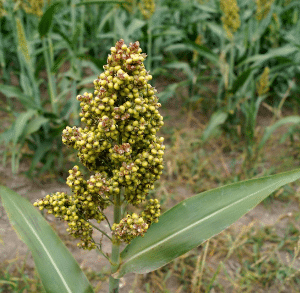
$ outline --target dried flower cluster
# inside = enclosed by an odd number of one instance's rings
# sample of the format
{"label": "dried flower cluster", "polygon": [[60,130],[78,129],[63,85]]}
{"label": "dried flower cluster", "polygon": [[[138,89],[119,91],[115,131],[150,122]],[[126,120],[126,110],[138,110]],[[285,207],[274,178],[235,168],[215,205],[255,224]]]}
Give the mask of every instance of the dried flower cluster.
{"label": "dried flower cluster", "polygon": [[[112,48],[107,60],[108,64],[104,66],[104,71],[94,82],[95,89],[94,94],[86,93],[77,97],[82,108],[81,121],[87,125],[83,128],[79,127],[68,127],[63,131],[62,142],[78,151],[78,156],[82,164],[94,173],[87,181],[83,177],[77,165],[69,171],[70,175],[67,179],[67,183],[73,194],[69,196],[63,193],[48,195],[34,204],[41,209],[45,208],[51,213],[67,221],[69,227],[68,231],[74,236],[81,238],[80,247],[89,249],[96,248],[92,236],[92,227],[88,221],[94,219],[100,222],[105,219],[103,210],[108,207],[121,192],[123,202],[137,205],[145,201],[149,190],[154,188],[154,182],[159,179],[163,169],[164,139],[155,135],[164,122],[158,111],[160,104],[156,95],[156,90],[147,82],[153,78],[145,69],[143,62],[147,54],[143,54],[138,42],[132,43],[128,46],[121,40]],[[129,215],[113,226],[113,233],[118,239],[129,242],[136,236],[143,235],[152,223],[157,221],[160,214],[160,207],[157,200],[149,200],[147,206],[140,216],[134,215]]]}
{"label": "dried flower cluster", "polygon": [[223,15],[221,19],[223,24],[223,26],[227,34],[228,38],[232,39],[233,37],[233,33],[237,31],[237,30],[240,26],[241,22],[240,23],[239,8],[236,0],[221,0],[220,2],[220,6],[223,13]]}
{"label": "dried flower cluster", "polygon": [[265,94],[269,91],[269,73],[270,71],[269,67],[265,67],[263,72],[260,77],[259,80],[256,85],[257,94],[260,96],[261,96]]}

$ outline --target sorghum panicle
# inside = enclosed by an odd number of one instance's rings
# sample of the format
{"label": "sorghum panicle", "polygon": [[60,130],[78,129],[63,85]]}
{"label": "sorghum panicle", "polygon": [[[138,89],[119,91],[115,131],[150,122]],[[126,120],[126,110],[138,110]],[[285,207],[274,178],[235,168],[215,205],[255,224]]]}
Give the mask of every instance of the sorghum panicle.
{"label": "sorghum panicle", "polygon": [[260,96],[264,95],[265,94],[269,91],[269,71],[270,73],[269,67],[265,67],[263,72],[260,77],[259,80],[256,85],[257,94]]}
{"label": "sorghum panicle", "polygon": [[143,15],[145,19],[147,19],[151,18],[151,17],[155,11],[155,0],[141,0],[140,4],[139,2],[139,7],[141,12]]}
{"label": "sorghum panicle", "polygon": [[223,15],[221,19],[223,24],[223,26],[226,32],[228,37],[231,39],[233,38],[233,33],[237,31],[237,30],[240,26],[241,22],[240,23],[239,8],[236,0],[221,0],[220,2],[220,6],[223,13]]}
{"label": "sorghum panicle", "polygon": [[[45,1],[43,0],[25,0],[27,1],[21,0],[12,0],[15,2],[14,9],[15,10],[19,10],[17,9],[21,8],[28,14],[37,15],[35,16],[41,17],[43,14],[43,10],[45,3]],[[49,5],[51,1],[52,0],[47,0],[47,4]]]}
{"label": "sorghum panicle", "polygon": [[[88,221],[94,219],[100,222],[105,218],[103,212],[113,201],[114,197],[119,195],[122,188],[125,202],[137,205],[145,201],[149,190],[154,188],[154,182],[159,179],[163,168],[164,141],[163,137],[157,138],[156,133],[163,124],[163,119],[158,110],[160,104],[156,95],[156,90],[147,82],[153,78],[146,70],[143,63],[146,57],[139,46],[139,42],[131,43],[128,47],[121,38],[112,49],[103,72],[94,82],[95,89],[94,94],[86,93],[77,97],[82,110],[80,114],[82,122],[86,124],[85,128],[77,127],[67,127],[63,132],[62,139],[63,143],[77,150],[80,161],[90,171],[94,172],[87,181],[83,178],[78,166],[73,167],[67,180],[67,185],[71,188],[72,196],[61,193],[49,195],[35,203],[41,209],[45,208],[50,212],[68,222],[69,227],[68,231],[74,236],[81,238],[80,247],[89,249],[96,248],[92,236],[92,228]],[[160,212],[160,207],[157,200],[150,199],[145,209],[140,215],[134,214],[128,215],[119,222],[112,226],[112,233],[119,239],[129,243],[136,236],[142,236],[153,222],[157,222]]]}
{"label": "sorghum panicle", "polygon": [[256,0],[257,9],[256,12],[256,19],[260,21],[266,17],[268,15],[272,5],[274,1],[275,0]]}
{"label": "sorghum panicle", "polygon": [[1,18],[7,15],[7,12],[4,8],[4,0],[0,0],[0,18]]}

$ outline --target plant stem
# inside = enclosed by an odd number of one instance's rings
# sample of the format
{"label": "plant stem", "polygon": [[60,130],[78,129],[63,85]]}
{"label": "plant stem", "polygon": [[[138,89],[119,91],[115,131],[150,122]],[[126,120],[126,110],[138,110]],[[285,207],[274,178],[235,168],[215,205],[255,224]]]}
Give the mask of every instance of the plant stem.
{"label": "plant stem", "polygon": [[49,88],[49,92],[51,103],[53,113],[56,114],[58,113],[57,108],[56,93],[56,89],[55,85],[54,76],[52,72],[51,74],[51,60],[50,58],[51,50],[52,49],[48,48],[45,37],[43,37],[42,40],[43,49],[46,66],[47,76],[48,76]]}
{"label": "plant stem", "polygon": [[148,21],[148,28],[147,32],[148,36],[147,49],[147,70],[150,71],[151,71],[152,59],[152,25],[151,16]]}
{"label": "plant stem", "polygon": [[[233,82],[234,76],[234,44],[234,40],[231,41],[230,55],[229,72],[229,86],[228,84],[229,89],[232,89]],[[230,94],[229,105],[228,110],[231,110],[232,106],[232,98]]]}
{"label": "plant stem", "polygon": [[[111,261],[112,263],[111,268],[111,272],[112,274],[116,272],[119,266],[120,258],[120,254],[119,250],[120,244],[119,240],[113,236],[112,239],[112,248]],[[121,192],[123,192],[123,188],[115,198],[114,201],[114,223],[119,223],[121,219],[121,203],[120,198],[121,200]],[[110,275],[109,282],[109,293],[118,293],[119,291],[119,279],[115,279],[111,276]]]}
{"label": "plant stem", "polygon": [[90,225],[96,229],[104,235],[109,239],[112,240],[112,238],[108,235],[107,234],[107,233],[97,227],[93,224],[91,222],[87,221]]}

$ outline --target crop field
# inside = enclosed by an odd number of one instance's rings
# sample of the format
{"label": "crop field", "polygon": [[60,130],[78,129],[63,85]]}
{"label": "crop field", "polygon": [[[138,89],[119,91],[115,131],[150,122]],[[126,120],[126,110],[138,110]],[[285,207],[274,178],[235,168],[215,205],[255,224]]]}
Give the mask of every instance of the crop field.
{"label": "crop field", "polygon": [[[13,190],[32,203],[56,191],[68,192],[67,178],[78,164],[83,177],[89,174],[76,150],[66,145],[63,131],[74,125],[78,127],[90,119],[82,102],[104,77],[118,41],[134,47],[139,42],[146,71],[139,81],[147,80],[157,91],[159,112],[164,122],[150,130],[164,139],[163,169],[154,185],[154,189],[149,188],[147,196],[159,199],[162,213],[184,200],[205,191],[241,181],[277,174],[299,168],[300,162],[300,0],[61,0],[0,0],[0,184]],[[196,293],[245,293],[300,293],[300,189],[299,180],[279,188],[231,226],[179,257],[154,271],[141,274],[128,273],[120,279],[120,293]],[[0,293],[46,293],[29,250],[11,225],[3,204],[0,200]],[[79,249],[76,239],[66,232],[67,224],[40,209],[42,214],[75,258],[96,293],[109,292],[110,264],[106,257],[111,251],[107,238],[101,239],[103,253]],[[109,205],[106,216],[111,221],[114,217],[114,209]],[[132,127],[124,127],[125,137],[131,137]],[[125,112],[119,107],[114,110],[115,117]],[[128,207],[128,212],[135,214],[137,207]],[[107,234],[109,228],[101,224]],[[138,97],[134,103],[141,103]]]}

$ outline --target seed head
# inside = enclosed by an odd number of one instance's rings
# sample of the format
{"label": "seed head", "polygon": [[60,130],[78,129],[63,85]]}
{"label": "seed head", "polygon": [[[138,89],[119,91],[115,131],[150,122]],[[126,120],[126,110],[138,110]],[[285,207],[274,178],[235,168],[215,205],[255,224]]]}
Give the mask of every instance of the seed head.
{"label": "seed head", "polygon": [[231,39],[233,38],[233,33],[237,31],[241,24],[239,14],[239,8],[236,0],[221,0],[220,2],[220,6],[223,13],[223,15],[221,19],[222,20],[223,26],[226,32],[228,37]]}
{"label": "seed head", "polygon": [[[156,89],[148,83],[153,77],[146,71],[143,62],[146,57],[139,46],[139,42],[131,43],[127,46],[121,38],[112,49],[103,71],[94,82],[95,89],[94,94],[86,93],[77,97],[82,110],[80,115],[85,127],[67,127],[63,130],[62,139],[63,143],[77,150],[80,161],[92,174],[88,180],[84,179],[78,166],[74,166],[70,171],[66,182],[72,192],[71,196],[64,195],[65,200],[61,205],[66,207],[61,211],[53,201],[38,200],[35,205],[43,208],[68,222],[69,227],[68,231],[74,236],[81,239],[79,246],[85,249],[96,248],[92,238],[92,228],[88,221],[94,219],[100,222],[105,218],[103,210],[109,206],[122,189],[125,202],[137,205],[143,202],[150,189],[154,189],[154,182],[159,179],[163,169],[164,139],[155,135],[163,124],[163,119],[158,110],[160,104],[156,95]],[[157,221],[160,214],[160,207],[157,200],[151,200],[139,217],[134,214],[123,219],[113,225],[113,233],[117,239],[129,242],[135,237],[143,235],[152,223]]]}
{"label": "seed head", "polygon": [[275,0],[256,0],[257,9],[256,12],[256,19],[260,21],[266,17],[268,15],[272,5],[274,1]]}
{"label": "seed head", "polygon": [[264,95],[265,94],[269,91],[269,71],[270,73],[269,67],[265,67],[265,68],[259,79],[259,80],[256,85],[257,94],[260,96]]}
{"label": "seed head", "polygon": [[151,18],[151,17],[155,11],[155,0],[141,0],[140,4],[139,2],[139,7],[141,12],[143,15],[145,19],[147,19]]}

